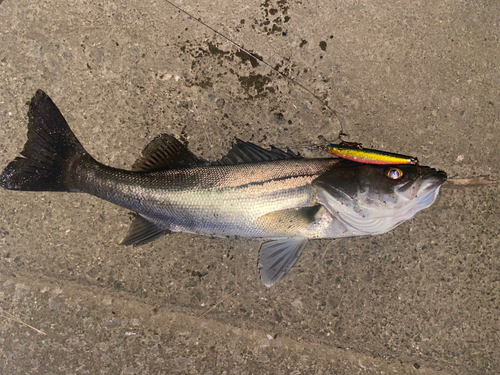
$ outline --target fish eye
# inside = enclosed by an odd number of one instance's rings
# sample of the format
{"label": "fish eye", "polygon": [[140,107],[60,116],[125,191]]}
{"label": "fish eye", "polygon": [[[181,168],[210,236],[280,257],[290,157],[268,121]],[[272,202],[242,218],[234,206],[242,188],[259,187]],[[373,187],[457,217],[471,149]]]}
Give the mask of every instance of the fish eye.
{"label": "fish eye", "polygon": [[403,177],[403,172],[401,169],[397,168],[390,168],[385,171],[385,175],[390,178],[394,180],[397,180]]}

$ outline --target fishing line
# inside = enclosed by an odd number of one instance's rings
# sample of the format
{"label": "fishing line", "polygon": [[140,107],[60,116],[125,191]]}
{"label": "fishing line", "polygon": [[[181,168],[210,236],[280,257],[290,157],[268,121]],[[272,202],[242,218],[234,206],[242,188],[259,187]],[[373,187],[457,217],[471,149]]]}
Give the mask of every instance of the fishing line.
{"label": "fishing line", "polygon": [[194,17],[194,16],[177,5],[169,0],[163,0],[167,3],[173,7],[207,28],[213,32],[220,37],[224,39],[242,52],[244,53],[254,60],[262,62],[264,65],[270,68],[275,72],[286,79],[299,87],[311,95],[317,100],[335,116],[339,123],[341,128],[338,138],[342,141],[342,136],[349,136],[344,131],[343,123],[340,117],[337,112],[333,109],[322,99],[311,90],[299,82],[283,73],[268,63],[261,57],[255,55],[251,52],[245,48],[206,23],[199,18]]}
{"label": "fishing line", "polygon": [[362,163],[387,165],[392,164],[411,164],[416,166],[419,174],[420,172],[420,166],[417,158],[378,150],[363,148],[361,143],[346,142],[341,138],[344,136],[348,137],[348,134],[344,133],[343,123],[338,113],[310,89],[296,80],[283,73],[268,63],[261,57],[256,55],[203,21],[199,18],[195,18],[192,14],[181,8],[170,0],[163,0],[168,4],[210,30],[218,36],[222,38],[255,61],[259,61],[290,82],[296,85],[316,99],[318,101],[335,116],[339,123],[341,129],[338,135],[339,144],[334,144],[330,143],[322,136],[317,137],[323,144],[308,147],[321,149],[338,157]]}

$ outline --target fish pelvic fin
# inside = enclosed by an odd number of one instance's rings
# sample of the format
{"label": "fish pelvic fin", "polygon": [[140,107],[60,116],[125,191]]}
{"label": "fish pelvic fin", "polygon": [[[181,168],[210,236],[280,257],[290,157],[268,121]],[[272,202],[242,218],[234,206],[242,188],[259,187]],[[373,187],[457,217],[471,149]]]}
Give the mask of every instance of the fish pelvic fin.
{"label": "fish pelvic fin", "polygon": [[21,153],[22,156],[9,163],[0,176],[0,187],[11,190],[34,191],[78,191],[72,184],[68,176],[71,172],[71,167],[77,157],[90,157],[71,130],[63,116],[57,107],[45,92],[39,89],[30,101],[28,115],[29,119],[27,141]]}
{"label": "fish pelvic fin", "polygon": [[152,222],[140,215],[136,213],[131,213],[135,216],[129,228],[127,235],[121,243],[121,245],[132,245],[135,247],[143,245],[156,240],[171,232],[169,230],[161,228],[156,224]]}
{"label": "fish pelvic fin", "polygon": [[260,270],[261,280],[266,287],[270,287],[276,283],[282,281],[292,268],[297,262],[301,255],[303,250],[307,244],[308,239],[303,237],[294,237],[290,238],[282,239],[266,242],[262,244],[259,253],[259,261],[258,266]]}

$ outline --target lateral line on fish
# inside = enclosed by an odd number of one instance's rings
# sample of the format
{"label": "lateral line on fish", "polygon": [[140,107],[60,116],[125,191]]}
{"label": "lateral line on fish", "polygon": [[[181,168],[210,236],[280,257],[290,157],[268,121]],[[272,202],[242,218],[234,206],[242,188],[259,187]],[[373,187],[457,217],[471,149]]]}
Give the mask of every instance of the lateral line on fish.
{"label": "lateral line on fish", "polygon": [[273,71],[299,87],[311,95],[333,114],[336,118],[339,123],[341,129],[339,133],[339,139],[343,136],[349,136],[344,131],[343,123],[340,117],[336,111],[327,104],[327,102],[322,99],[317,95],[313,91],[302,84],[298,81],[292,78],[281,72],[263,59],[263,58],[256,55],[251,52],[236,42],[220,32],[208,24],[201,20],[201,18],[197,18],[176,4],[169,0],[163,0],[167,3],[173,7],[186,15],[200,24],[204,26],[213,32],[220,37],[224,39],[238,49],[253,59],[262,62],[266,66],[272,69]]}
{"label": "lateral line on fish", "polygon": [[[272,178],[265,180],[261,181],[257,181],[240,185],[234,186],[241,189],[245,189],[255,187],[259,187],[272,183],[286,182],[287,180],[294,179],[305,179],[310,180],[312,181],[317,175],[317,173],[315,174],[311,172],[310,174],[305,174],[301,176],[291,176],[283,177],[272,179]],[[223,188],[219,188],[216,190],[221,190],[230,189],[234,187],[225,187]],[[295,188],[300,188],[303,186],[301,185],[300,185]]]}

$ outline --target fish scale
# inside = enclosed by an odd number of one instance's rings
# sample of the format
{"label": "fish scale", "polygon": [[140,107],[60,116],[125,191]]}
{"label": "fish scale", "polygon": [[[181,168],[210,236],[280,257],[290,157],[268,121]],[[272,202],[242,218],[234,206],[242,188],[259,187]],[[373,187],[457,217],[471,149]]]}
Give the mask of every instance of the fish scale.
{"label": "fish scale", "polygon": [[[314,200],[315,191],[311,184],[314,179],[339,161],[335,159],[299,159],[224,166],[198,166],[180,170],[170,170],[154,173],[132,172],[111,168],[92,160],[81,163],[76,175],[77,179],[71,183],[78,186],[80,192],[88,193],[134,211],[148,218],[162,227],[174,231],[188,231],[192,233],[225,236],[258,237],[280,237],[283,233],[273,233],[272,228],[263,228],[254,222],[258,217],[281,210],[311,206]],[[278,176],[274,179],[270,179],[272,175]]]}

